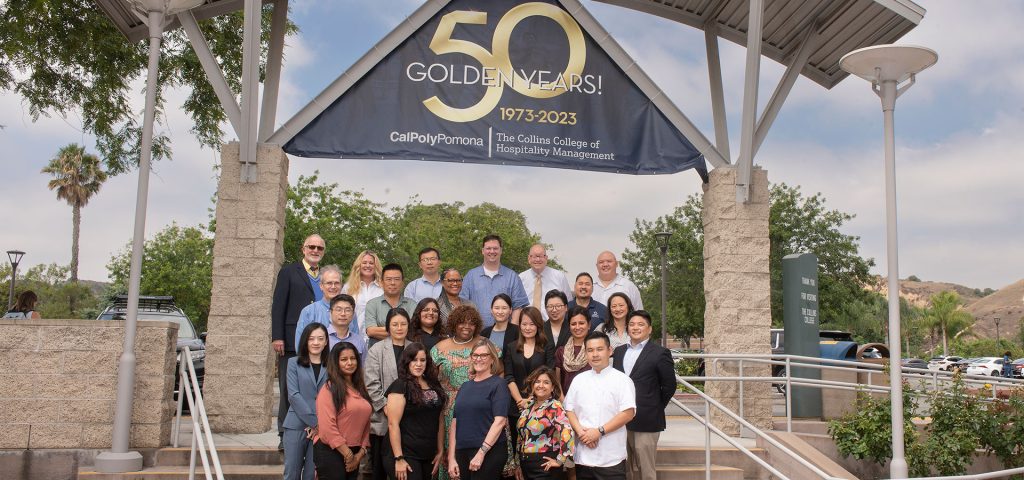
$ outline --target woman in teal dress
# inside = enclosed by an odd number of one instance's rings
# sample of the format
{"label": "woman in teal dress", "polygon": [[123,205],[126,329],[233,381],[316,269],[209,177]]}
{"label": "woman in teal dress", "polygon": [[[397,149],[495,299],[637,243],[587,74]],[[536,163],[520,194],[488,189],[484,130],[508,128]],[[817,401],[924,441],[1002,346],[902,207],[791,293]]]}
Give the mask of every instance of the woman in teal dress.
{"label": "woman in teal dress", "polygon": [[[437,343],[431,351],[431,357],[434,363],[438,366],[440,382],[447,395],[447,401],[444,408],[444,431],[445,455],[441,458],[447,458],[448,440],[448,431],[451,425],[454,406],[454,400],[462,384],[469,380],[470,370],[470,355],[473,345],[482,338],[480,334],[483,327],[483,322],[476,308],[470,305],[462,305],[454,308],[448,316],[448,322],[447,327],[450,337]],[[446,468],[440,468],[438,474],[439,480],[449,480]]]}

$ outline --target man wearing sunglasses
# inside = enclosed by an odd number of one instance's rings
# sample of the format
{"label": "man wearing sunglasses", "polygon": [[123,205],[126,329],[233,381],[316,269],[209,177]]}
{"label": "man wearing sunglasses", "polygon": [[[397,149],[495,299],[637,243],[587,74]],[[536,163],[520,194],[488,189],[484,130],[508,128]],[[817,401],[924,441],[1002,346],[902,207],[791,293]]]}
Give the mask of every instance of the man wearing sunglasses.
{"label": "man wearing sunglasses", "polygon": [[[284,265],[278,273],[272,304],[272,347],[278,355],[279,388],[280,392],[278,423],[279,436],[283,434],[283,420],[286,416],[289,406],[285,374],[288,359],[295,356],[295,331],[302,309],[322,298],[323,294],[319,284],[319,264],[325,252],[325,242],[318,234],[312,234],[303,241],[301,252],[303,256],[301,261]],[[283,443],[279,442],[278,450],[283,450]]]}

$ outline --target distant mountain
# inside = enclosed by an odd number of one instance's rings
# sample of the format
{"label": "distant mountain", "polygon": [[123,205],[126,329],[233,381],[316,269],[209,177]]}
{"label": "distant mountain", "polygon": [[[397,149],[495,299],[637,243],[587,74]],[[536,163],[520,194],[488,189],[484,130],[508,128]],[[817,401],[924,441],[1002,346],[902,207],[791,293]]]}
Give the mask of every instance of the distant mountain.
{"label": "distant mountain", "polygon": [[[978,295],[980,290],[952,283],[921,281],[902,279],[900,283],[900,296],[915,306],[924,308],[928,306],[932,296],[943,291],[955,290],[965,302],[965,310],[975,317],[976,321],[971,332],[974,336],[984,338],[996,338],[995,318],[1000,318],[999,329],[1000,337],[1005,339],[1016,337],[1020,328],[1020,320],[1024,315],[1024,279],[1001,288],[986,296]],[[876,283],[866,288],[886,296],[888,291],[886,278],[876,276]]]}

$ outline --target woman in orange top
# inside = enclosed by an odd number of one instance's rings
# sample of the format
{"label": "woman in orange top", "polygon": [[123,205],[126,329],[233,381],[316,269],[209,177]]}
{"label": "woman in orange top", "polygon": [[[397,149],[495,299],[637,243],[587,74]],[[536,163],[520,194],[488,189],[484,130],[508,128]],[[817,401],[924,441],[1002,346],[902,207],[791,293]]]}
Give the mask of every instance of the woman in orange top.
{"label": "woman in orange top", "polygon": [[319,480],[336,480],[357,479],[359,462],[366,454],[369,442],[371,407],[362,371],[360,354],[356,347],[348,342],[340,342],[331,349],[327,365],[328,379],[326,384],[319,392],[316,402],[319,437],[314,448],[314,462]]}

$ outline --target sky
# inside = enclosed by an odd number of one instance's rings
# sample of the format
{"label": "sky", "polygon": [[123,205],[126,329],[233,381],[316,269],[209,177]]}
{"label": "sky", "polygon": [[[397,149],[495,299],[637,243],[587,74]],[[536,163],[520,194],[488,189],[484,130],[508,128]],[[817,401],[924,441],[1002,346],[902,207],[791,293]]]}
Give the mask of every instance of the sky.
{"label": "sky", "polygon": [[[1024,67],[1023,2],[938,0],[918,2],[927,12],[921,24],[897,43],[925,46],[939,52],[938,64],[919,75],[916,83],[896,104],[896,145],[900,276],[958,283],[977,288],[1000,288],[1024,277]],[[390,205],[404,205],[412,195],[425,203],[462,201],[470,205],[487,201],[525,213],[529,227],[554,247],[549,253],[571,272],[593,271],[596,255],[605,249],[618,253],[631,246],[628,238],[637,219],[654,220],[701,191],[699,177],[692,171],[663,176],[636,176],[551,169],[405,161],[311,159],[291,157],[289,180],[318,171],[323,179]],[[805,194],[823,193],[827,207],[856,215],[841,231],[859,237],[860,254],[876,260],[875,274],[886,275],[882,117],[879,101],[865,81],[850,77],[829,91],[801,76],[754,161],[768,171],[769,181],[799,185]],[[38,173],[61,146],[77,141],[95,153],[95,139],[81,131],[81,115],[43,117],[34,123],[18,95],[0,91],[0,149],[6,180],[0,215],[6,226],[0,234],[0,249],[26,251],[23,265],[70,262],[71,208],[47,189],[48,176]],[[280,126],[420,5],[414,0],[292,0],[292,17],[301,33],[288,38],[277,121]],[[584,5],[708,138],[714,138],[702,31],[629,9],[584,0]],[[206,224],[216,188],[217,151],[202,147],[190,136],[191,120],[178,109],[187,92],[167,91],[169,109],[166,122],[156,128],[172,137],[173,160],[155,163],[150,183],[146,229],[148,238],[169,224]],[[138,175],[134,172],[110,179],[82,212],[80,279],[107,280],[106,263],[131,240]],[[723,39],[720,43],[732,152],[738,152],[745,49]],[[762,62],[759,102],[763,108],[785,67],[765,58]],[[136,106],[141,118],[143,79],[138,79]]]}

